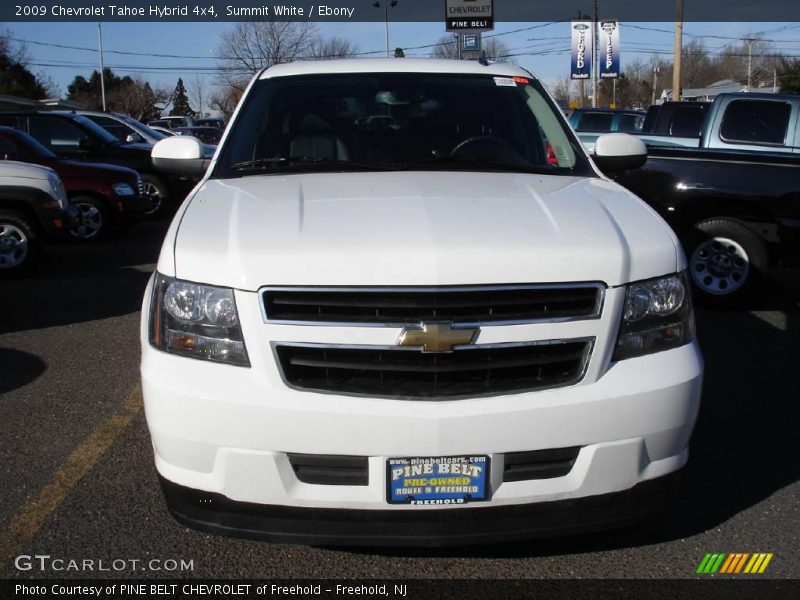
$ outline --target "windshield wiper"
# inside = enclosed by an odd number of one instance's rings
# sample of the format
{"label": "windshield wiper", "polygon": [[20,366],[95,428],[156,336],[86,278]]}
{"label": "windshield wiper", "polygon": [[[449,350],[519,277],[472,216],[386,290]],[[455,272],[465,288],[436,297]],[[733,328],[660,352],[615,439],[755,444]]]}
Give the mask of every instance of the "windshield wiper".
{"label": "windshield wiper", "polygon": [[541,174],[560,174],[572,171],[571,169],[547,165],[535,165],[527,163],[508,161],[484,157],[444,156],[438,156],[428,159],[417,159],[397,164],[397,168],[410,169],[419,167],[428,168],[445,168],[454,166],[463,167],[485,167],[495,170]]}
{"label": "windshield wiper", "polygon": [[311,168],[342,168],[350,170],[392,170],[390,165],[378,163],[365,163],[346,160],[321,158],[306,156],[295,156],[291,157],[284,157],[262,158],[233,164],[232,169],[239,172],[252,171],[264,171],[278,167],[290,168],[299,167],[304,170]]}

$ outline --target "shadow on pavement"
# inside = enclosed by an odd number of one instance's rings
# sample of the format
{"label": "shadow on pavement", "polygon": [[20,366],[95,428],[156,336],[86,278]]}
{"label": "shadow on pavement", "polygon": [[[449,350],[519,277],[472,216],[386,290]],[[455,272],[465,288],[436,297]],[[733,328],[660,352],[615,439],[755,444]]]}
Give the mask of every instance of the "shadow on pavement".
{"label": "shadow on pavement", "polygon": [[6,393],[23,386],[34,380],[38,377],[46,370],[47,366],[39,357],[29,353],[17,350],[0,347],[0,394]]}
{"label": "shadow on pavement", "polygon": [[0,319],[0,333],[46,328],[119,316],[140,310],[145,287],[157,258],[168,222],[145,223],[114,238],[91,244],[64,243],[47,247],[36,270],[26,276],[2,282],[2,315]]}

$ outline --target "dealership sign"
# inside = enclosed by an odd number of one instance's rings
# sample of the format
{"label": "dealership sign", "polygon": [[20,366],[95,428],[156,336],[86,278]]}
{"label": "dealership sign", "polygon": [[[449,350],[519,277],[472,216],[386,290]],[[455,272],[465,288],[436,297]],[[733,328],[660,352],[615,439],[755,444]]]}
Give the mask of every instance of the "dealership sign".
{"label": "dealership sign", "polygon": [[620,34],[618,21],[599,21],[598,29],[599,74],[601,78],[618,78],[620,71]]}
{"label": "dealership sign", "polygon": [[592,25],[592,21],[573,21],[571,24],[572,35],[571,40],[571,79],[590,79],[592,71],[592,48],[593,44]]}
{"label": "dealership sign", "polygon": [[493,10],[493,0],[445,0],[446,22],[446,30],[452,32],[479,32],[492,30],[494,21]]}

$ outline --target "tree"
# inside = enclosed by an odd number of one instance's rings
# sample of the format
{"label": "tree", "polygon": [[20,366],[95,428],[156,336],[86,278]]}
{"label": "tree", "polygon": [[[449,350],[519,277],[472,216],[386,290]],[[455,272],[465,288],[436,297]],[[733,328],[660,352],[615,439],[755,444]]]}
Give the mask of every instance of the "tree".
{"label": "tree", "polygon": [[316,59],[347,58],[354,56],[358,51],[358,46],[346,39],[335,37],[325,39],[317,39],[311,45],[309,52],[309,57]]}
{"label": "tree", "polygon": [[166,88],[158,86],[154,88],[144,79],[137,75],[130,79],[123,85],[112,91],[108,96],[108,105],[113,110],[127,114],[136,119],[144,122],[158,118],[161,112],[170,99],[170,93]]}
{"label": "tree", "polygon": [[[453,59],[457,59],[459,55],[458,47],[458,43],[455,37],[451,35],[446,35],[439,38],[437,45],[432,49],[431,56],[434,58]],[[482,39],[482,49],[486,54],[487,59],[497,61],[508,59],[509,50],[508,46],[496,37]],[[472,52],[462,52],[462,58],[477,58],[478,53]]]}
{"label": "tree", "polygon": [[27,68],[28,59],[26,50],[23,45],[15,48],[7,32],[0,35],[0,93],[35,99],[42,99],[48,96],[48,90],[44,82]]}
{"label": "tree", "polygon": [[571,97],[572,81],[570,75],[568,74],[560,77],[550,84],[549,90],[556,101],[563,106],[568,106]]}
{"label": "tree", "polygon": [[785,93],[796,94],[800,93],[800,60],[797,59],[791,60],[782,57],[776,69],[778,81],[780,82],[780,92]]}
{"label": "tree", "polygon": [[209,93],[206,79],[200,75],[196,74],[193,79],[189,81],[188,90],[190,103],[194,105],[197,109],[197,114],[201,117],[205,115],[205,110],[209,100]]}
{"label": "tree", "polygon": [[179,78],[175,89],[172,96],[172,108],[170,112],[170,116],[191,116],[195,113],[190,106],[185,87],[182,78]]}
{"label": "tree", "polygon": [[243,92],[247,84],[254,74],[265,67],[287,62],[312,55],[314,44],[318,42],[318,33],[313,24],[307,21],[291,22],[258,21],[237,22],[232,30],[223,32],[221,36],[220,54],[223,72],[218,78],[220,83]]}
{"label": "tree", "polygon": [[243,93],[240,89],[224,85],[217,88],[209,97],[209,105],[211,109],[221,111],[227,115],[231,116]]}

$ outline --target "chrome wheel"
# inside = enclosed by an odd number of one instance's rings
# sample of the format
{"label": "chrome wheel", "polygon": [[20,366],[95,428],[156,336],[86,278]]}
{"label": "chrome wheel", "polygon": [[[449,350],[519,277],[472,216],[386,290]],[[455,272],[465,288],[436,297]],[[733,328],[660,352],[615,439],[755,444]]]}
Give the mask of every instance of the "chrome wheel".
{"label": "chrome wheel", "polygon": [[151,182],[145,180],[142,184],[142,188],[143,194],[149,198],[151,202],[151,208],[145,212],[145,216],[152,216],[159,213],[164,200],[163,193],[159,187]]}
{"label": "chrome wheel", "polygon": [[78,213],[77,217],[78,223],[69,231],[74,237],[87,240],[92,239],[98,236],[102,230],[104,225],[104,218],[102,213],[95,205],[85,202],[78,202],[74,203]]}
{"label": "chrome wheel", "polygon": [[700,243],[693,252],[690,261],[690,267],[692,278],[697,287],[707,293],[715,295],[725,295],[734,293],[744,286],[747,281],[750,270],[750,261],[747,253],[739,243],[731,239],[723,237],[715,237]]}
{"label": "chrome wheel", "polygon": [[25,260],[29,251],[29,241],[23,230],[16,226],[8,223],[0,223],[0,269],[12,269],[20,266]]}

